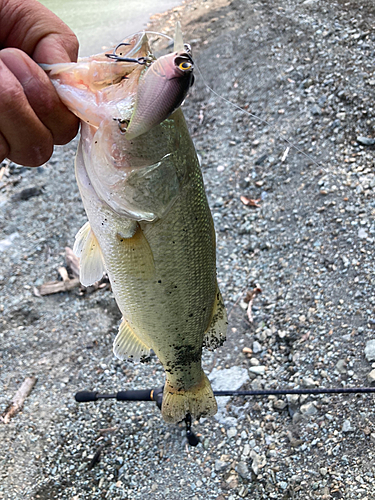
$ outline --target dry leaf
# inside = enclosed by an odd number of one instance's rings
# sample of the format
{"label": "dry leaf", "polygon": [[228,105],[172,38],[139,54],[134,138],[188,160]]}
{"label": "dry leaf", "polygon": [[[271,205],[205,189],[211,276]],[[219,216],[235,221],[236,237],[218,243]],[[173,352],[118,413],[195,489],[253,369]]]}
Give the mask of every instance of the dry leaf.
{"label": "dry leaf", "polygon": [[260,203],[261,199],[250,199],[244,196],[241,196],[240,199],[242,203],[246,206],[253,206],[257,208],[260,208],[259,201]]}

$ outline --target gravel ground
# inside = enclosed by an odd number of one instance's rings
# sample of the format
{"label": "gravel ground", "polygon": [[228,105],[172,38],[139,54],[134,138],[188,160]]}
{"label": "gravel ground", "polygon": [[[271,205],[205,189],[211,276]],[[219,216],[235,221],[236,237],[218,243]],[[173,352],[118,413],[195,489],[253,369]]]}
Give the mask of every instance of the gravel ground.
{"label": "gravel ground", "polygon": [[[260,118],[255,119],[234,109],[208,91],[199,76],[184,107],[201,162],[217,232],[219,283],[230,314],[228,340],[217,352],[205,354],[204,364],[216,387],[256,388],[368,386],[375,381],[374,316],[374,285],[375,191],[373,110],[375,25],[372,2],[295,0],[263,1],[193,0],[153,20],[153,28],[169,32],[179,18],[205,79],[215,90]],[[153,403],[122,403],[107,401],[77,405],[72,397],[77,390],[88,389],[104,392],[162,386],[164,373],[155,357],[146,365],[118,361],[111,355],[111,346],[121,317],[109,290],[81,294],[77,291],[36,298],[32,288],[58,277],[57,268],[64,264],[64,247],[69,246],[86,218],[72,173],[76,141],[58,149],[46,166],[31,170],[5,162],[0,187],[1,222],[0,333],[2,346],[0,412],[4,410],[26,376],[34,375],[39,378],[21,413],[0,428],[0,499],[217,499],[374,499],[374,409],[371,396],[235,398],[220,401],[219,416],[193,423],[202,443],[195,448],[188,447],[183,427],[164,424]],[[249,323],[246,314],[246,292],[258,286],[262,289],[253,306],[254,323]],[[260,208],[244,205],[240,197],[259,201]],[[39,188],[26,201],[24,188]],[[287,147],[284,137],[309,156]],[[92,458],[100,450],[100,460],[91,468]]]}

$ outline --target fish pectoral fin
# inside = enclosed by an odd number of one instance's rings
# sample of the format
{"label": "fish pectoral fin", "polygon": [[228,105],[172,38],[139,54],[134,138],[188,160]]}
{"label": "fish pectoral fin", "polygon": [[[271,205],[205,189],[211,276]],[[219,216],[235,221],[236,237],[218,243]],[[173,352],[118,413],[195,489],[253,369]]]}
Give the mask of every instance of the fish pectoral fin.
{"label": "fish pectoral fin", "polygon": [[154,257],[150,246],[139,224],[136,222],[135,230],[130,237],[127,233],[119,232],[115,233],[121,247],[120,251],[123,256],[127,266],[127,274],[144,279],[150,279],[154,276],[155,272]]}
{"label": "fish pectoral fin", "polygon": [[103,256],[98,242],[92,230],[89,222],[86,222],[82,228],[77,233],[73,249],[73,251],[80,259],[80,280],[82,284],[87,287],[93,284],[101,279],[105,271]]}
{"label": "fish pectoral fin", "polygon": [[209,326],[205,332],[203,341],[203,345],[210,350],[213,350],[222,345],[226,339],[227,329],[228,325],[226,309],[222,298],[221,293],[217,284],[215,300],[212,312],[211,319]]}
{"label": "fish pectoral fin", "polygon": [[150,349],[135,333],[134,331],[127,321],[123,318],[119,328],[119,331],[114,341],[113,347],[113,351],[117,358],[121,359],[125,359],[127,357],[137,360],[141,359],[149,355]]}

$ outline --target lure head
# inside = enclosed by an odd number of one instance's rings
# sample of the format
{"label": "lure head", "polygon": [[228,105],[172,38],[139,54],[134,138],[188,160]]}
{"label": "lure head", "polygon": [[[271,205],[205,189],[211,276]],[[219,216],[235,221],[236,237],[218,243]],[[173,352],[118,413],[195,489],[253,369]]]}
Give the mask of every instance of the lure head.
{"label": "lure head", "polygon": [[154,126],[159,124],[169,117],[183,102],[194,79],[193,71],[194,65],[191,55],[191,51],[190,46],[184,44],[180,22],[177,22],[174,37],[174,48],[172,53],[159,58],[149,66],[139,79],[136,100],[131,118],[127,125],[125,135],[126,139],[131,140],[151,130]]}
{"label": "lure head", "polygon": [[134,110],[129,123],[126,129],[125,137],[129,140],[133,139],[147,132],[152,128],[166,119],[181,105],[194,81],[193,68],[194,70],[194,64],[190,54],[185,51],[178,51],[161,57],[151,64],[140,77],[139,82]]}

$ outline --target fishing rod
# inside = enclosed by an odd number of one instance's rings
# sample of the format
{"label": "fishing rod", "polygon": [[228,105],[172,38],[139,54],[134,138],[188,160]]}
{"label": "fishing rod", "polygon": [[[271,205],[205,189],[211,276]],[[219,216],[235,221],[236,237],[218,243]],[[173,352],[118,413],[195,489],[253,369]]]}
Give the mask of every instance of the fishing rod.
{"label": "fishing rod", "polygon": [[[259,396],[282,395],[291,395],[295,394],[300,395],[340,394],[360,394],[375,393],[375,387],[350,387],[346,388],[339,388],[287,389],[252,390],[247,391],[235,390],[213,391],[216,397],[231,396]],[[154,401],[160,410],[161,409],[163,396],[163,387],[158,388],[141,390],[130,390],[120,391],[116,393],[109,393],[101,394],[96,391],[80,391],[75,394],[75,399],[78,403],[93,402],[103,399],[115,399],[118,401]],[[191,415],[187,414],[184,420],[186,425],[186,435],[188,442],[191,446],[197,446],[199,443],[199,439],[194,433],[191,428]]]}

